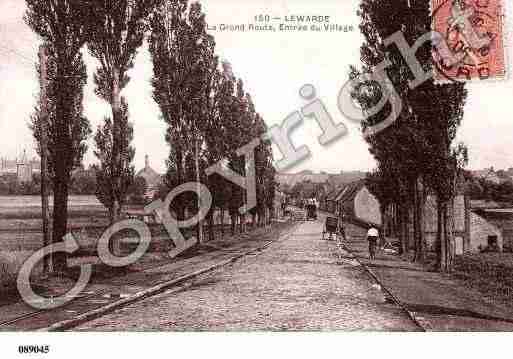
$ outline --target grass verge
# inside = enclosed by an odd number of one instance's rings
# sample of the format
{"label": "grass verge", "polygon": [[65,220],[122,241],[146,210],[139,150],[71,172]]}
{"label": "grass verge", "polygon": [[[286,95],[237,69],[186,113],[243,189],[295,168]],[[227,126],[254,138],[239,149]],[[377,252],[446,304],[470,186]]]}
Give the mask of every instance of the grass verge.
{"label": "grass verge", "polygon": [[454,274],[457,278],[462,280],[469,287],[477,290],[485,296],[486,298],[495,302],[500,302],[513,308],[513,255],[510,253],[484,253],[480,254],[469,254],[457,257],[455,261]]}

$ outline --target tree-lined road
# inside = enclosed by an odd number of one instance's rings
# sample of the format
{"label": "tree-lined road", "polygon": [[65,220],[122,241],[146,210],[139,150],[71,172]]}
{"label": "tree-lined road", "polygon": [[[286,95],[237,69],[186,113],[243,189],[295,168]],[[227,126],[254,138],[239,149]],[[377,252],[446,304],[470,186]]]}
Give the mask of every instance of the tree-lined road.
{"label": "tree-lined road", "polygon": [[298,226],[292,235],[272,245],[262,253],[247,257],[234,264],[213,273],[180,290],[172,290],[137,303],[82,325],[74,330],[162,330],[177,331],[200,330],[411,330],[419,329],[401,309],[387,300],[379,288],[363,269],[340,252],[335,242],[321,241],[322,222],[304,222]]}

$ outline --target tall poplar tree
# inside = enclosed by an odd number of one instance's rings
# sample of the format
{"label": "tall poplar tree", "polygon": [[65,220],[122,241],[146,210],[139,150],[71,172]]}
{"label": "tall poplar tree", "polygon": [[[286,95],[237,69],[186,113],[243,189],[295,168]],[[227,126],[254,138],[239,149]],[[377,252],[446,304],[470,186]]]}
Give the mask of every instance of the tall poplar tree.
{"label": "tall poplar tree", "polygon": [[[172,178],[173,185],[179,185],[186,181],[205,182],[204,168],[206,163],[205,158],[205,132],[211,123],[213,94],[213,82],[212,77],[216,70],[215,43],[213,37],[207,34],[207,25],[200,3],[193,3],[189,6],[186,0],[166,0],[159,5],[151,19],[150,51],[154,67],[154,76],[152,82],[154,90],[153,95],[161,111],[164,120],[168,126],[166,139],[171,147],[173,159],[168,165],[168,179],[175,171],[178,181]],[[201,242],[203,234],[201,222],[198,227],[198,236]],[[190,165],[189,160],[194,164],[193,168],[186,168],[185,164]]]}
{"label": "tall poplar tree", "polygon": [[134,65],[134,61],[139,49],[143,44],[148,18],[158,0],[85,0],[83,5],[88,7],[93,15],[88,18],[88,48],[92,56],[98,60],[100,65],[94,77],[97,86],[95,91],[98,96],[110,104],[112,113],[112,123],[111,140],[112,144],[109,175],[111,179],[107,182],[111,187],[110,192],[113,197],[110,212],[112,222],[118,221],[121,212],[121,204],[126,193],[126,187],[124,183],[124,176],[130,168],[130,149],[127,135],[122,132],[129,127],[124,126],[122,97],[121,92],[129,82],[128,72]]}
{"label": "tall poplar tree", "polygon": [[[25,22],[45,41],[50,62],[48,72],[49,87],[47,93],[49,99],[48,104],[48,132],[49,170],[53,184],[54,201],[53,211],[52,239],[54,243],[62,241],[67,232],[69,187],[71,179],[71,171],[81,159],[86,147],[83,141],[89,135],[89,124],[82,112],[83,91],[87,80],[85,65],[82,57],[81,50],[87,38],[85,19],[90,18],[89,8],[79,1],[69,0],[26,0],[27,9],[25,15]],[[53,261],[55,271],[62,271],[66,269],[66,253],[54,253]],[[35,122],[34,130],[38,128]]]}
{"label": "tall poplar tree", "polygon": [[111,221],[115,216],[115,201],[118,201],[120,208],[126,203],[126,196],[129,188],[134,182],[135,169],[133,165],[130,165],[135,155],[135,150],[131,144],[133,137],[133,126],[129,121],[128,105],[122,96],[121,103],[121,115],[119,119],[119,128],[121,136],[119,140],[121,142],[120,147],[124,148],[126,152],[126,161],[127,165],[122,168],[120,186],[113,184],[112,168],[111,163],[114,148],[113,139],[113,122],[110,117],[106,117],[102,125],[99,125],[94,138],[95,144],[95,149],[94,154],[99,159],[99,164],[93,166],[96,176],[96,195],[98,199],[109,210]]}

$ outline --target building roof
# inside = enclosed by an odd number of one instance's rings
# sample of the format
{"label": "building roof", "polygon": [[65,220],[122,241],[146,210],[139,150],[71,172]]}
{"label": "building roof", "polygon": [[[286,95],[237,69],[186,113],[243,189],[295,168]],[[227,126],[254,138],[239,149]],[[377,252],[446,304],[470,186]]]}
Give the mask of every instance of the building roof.
{"label": "building roof", "polygon": [[476,209],[472,211],[496,226],[500,229],[504,231],[504,235],[507,229],[508,235],[511,235],[513,232],[513,208],[504,208],[500,209]]}
{"label": "building roof", "polygon": [[333,189],[333,190],[329,192],[326,199],[329,201],[335,201],[340,192],[346,187],[344,186],[338,186]]}
{"label": "building roof", "polygon": [[162,180],[162,176],[150,167],[149,161],[149,157],[147,156],[146,155],[145,163],[145,167],[136,174],[137,177],[141,177],[144,178],[149,189],[157,187],[161,184]]}
{"label": "building roof", "polygon": [[501,206],[498,202],[489,200],[471,200],[471,208],[473,209],[477,209],[496,208],[500,208]]}
{"label": "building roof", "polygon": [[314,173],[311,171],[305,171],[298,173],[294,174],[282,173],[277,173],[276,180],[281,184],[285,184],[288,186],[293,187],[297,183],[309,181],[316,184],[329,183],[332,187],[336,187],[347,184],[360,179],[365,178],[366,174],[363,172],[356,171],[342,172],[338,174],[329,174],[324,172],[318,173]]}
{"label": "building roof", "polygon": [[354,200],[357,195],[361,189],[365,187],[365,180],[360,180],[348,184],[339,188],[334,200],[337,202],[339,207],[347,214],[354,214],[355,207],[354,206]]}
{"label": "building roof", "polygon": [[347,185],[339,194],[336,199],[338,203],[339,202],[345,203],[346,202],[352,202],[360,190],[364,187],[365,187],[365,181],[361,180],[359,181],[353,182]]}

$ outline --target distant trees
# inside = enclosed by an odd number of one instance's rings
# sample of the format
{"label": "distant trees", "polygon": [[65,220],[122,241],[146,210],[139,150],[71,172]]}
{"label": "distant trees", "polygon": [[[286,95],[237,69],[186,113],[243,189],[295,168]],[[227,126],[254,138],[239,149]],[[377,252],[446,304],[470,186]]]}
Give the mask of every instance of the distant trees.
{"label": "distant trees", "polygon": [[31,182],[20,182],[15,175],[5,176],[0,177],[0,195],[38,195],[40,194],[41,178],[39,174],[34,174]]}
{"label": "distant trees", "polygon": [[[403,103],[402,109],[393,125],[374,135],[367,137],[371,152],[378,162],[378,169],[370,179],[382,200],[396,205],[400,226],[400,237],[403,251],[407,251],[409,243],[413,242],[415,250],[415,260],[420,261],[424,259],[425,241],[423,237],[423,204],[429,187],[438,197],[439,231],[437,240],[438,268],[442,271],[450,271],[452,261],[451,244],[453,233],[453,224],[451,207],[455,194],[457,176],[466,159],[464,147],[453,148],[453,141],[463,115],[463,108],[467,94],[462,83],[436,85],[431,79],[412,89],[409,85],[412,75],[407,63],[397,49],[385,45],[382,41],[398,31],[402,31],[408,43],[412,44],[431,28],[431,20],[428,1],[423,1],[363,0],[360,6],[361,30],[366,40],[361,48],[362,70],[351,68],[350,77],[354,79],[362,73],[369,73],[386,58],[391,62],[386,71]],[[360,104],[364,112],[376,104],[386,89],[377,89],[375,85],[368,81],[354,87],[353,96]],[[384,121],[397,106],[389,102],[380,112],[367,118],[363,125],[364,129]],[[426,72],[432,70],[431,43],[428,42],[417,51],[417,58]],[[414,240],[409,239],[410,225],[413,225]],[[413,213],[413,223],[410,222],[410,213]]]}
{"label": "distant trees", "polygon": [[[15,174],[0,176],[0,195],[28,195],[32,196],[40,194],[41,177],[39,173],[34,173],[30,182],[20,182]],[[69,195],[96,195],[97,191],[97,164],[85,169],[80,167],[73,171],[69,189]],[[146,201],[145,197],[147,189],[146,181],[141,177],[136,177],[129,187],[127,191],[128,202],[136,204],[144,204]],[[53,190],[50,188],[50,196]]]}
{"label": "distant trees", "polygon": [[[83,115],[82,103],[84,86],[87,80],[85,65],[80,51],[87,38],[85,20],[90,16],[88,7],[83,6],[82,2],[65,0],[26,0],[27,8],[25,15],[25,21],[43,40],[47,45],[49,58],[48,75],[48,127],[49,171],[53,185],[54,197],[53,233],[52,238],[53,242],[61,242],[67,230],[69,184],[71,180],[71,172],[81,160],[86,148],[84,140],[90,134],[89,122]],[[65,257],[63,252],[56,254],[54,258],[55,271],[63,271],[65,267]],[[32,122],[32,126],[36,140],[38,137],[38,118],[37,110]]]}
{"label": "distant trees", "polygon": [[481,178],[477,179],[472,177],[468,173],[466,177],[468,182],[468,193],[473,200],[481,200],[494,201],[500,203],[513,203],[513,180],[505,180],[499,184],[486,180],[486,178]]}
{"label": "distant trees", "polygon": [[128,196],[128,203],[130,204],[143,205],[147,203],[146,192],[147,194],[148,186],[146,180],[142,177],[136,177],[131,185],[127,190]]}
{"label": "distant trees", "polygon": [[94,195],[96,191],[96,177],[94,169],[91,167],[87,169],[81,168],[74,171],[72,177],[70,188],[70,194],[75,195]]}
{"label": "distant trees", "polygon": [[[194,181],[205,183],[212,193],[214,205],[223,214],[228,211],[232,219],[232,233],[238,218],[241,232],[245,231],[245,214],[238,213],[240,208],[246,200],[245,190],[216,174],[207,177],[204,169],[222,160],[225,167],[245,177],[248,164],[244,157],[237,154],[237,150],[265,132],[265,125],[256,111],[249,94],[245,92],[242,80],[236,78],[227,62],[220,64],[216,55],[214,38],[207,33],[205,17],[199,3],[193,3],[189,6],[186,0],[166,0],[160,4],[151,19],[150,51],[154,65],[153,94],[168,127],[166,139],[170,146],[170,154],[167,165],[166,183],[169,191],[186,182]],[[263,219],[265,205],[269,206],[269,191],[273,191],[274,174],[271,163],[272,159],[268,143],[264,142],[255,150],[256,158],[259,208],[255,209]],[[198,207],[191,195],[182,195],[184,201],[175,201],[177,216],[182,217],[186,206],[193,209]],[[213,209],[208,216],[210,238],[213,239]]]}

